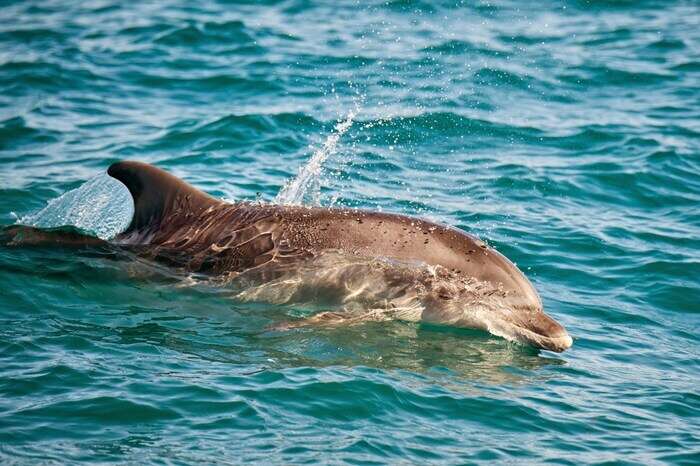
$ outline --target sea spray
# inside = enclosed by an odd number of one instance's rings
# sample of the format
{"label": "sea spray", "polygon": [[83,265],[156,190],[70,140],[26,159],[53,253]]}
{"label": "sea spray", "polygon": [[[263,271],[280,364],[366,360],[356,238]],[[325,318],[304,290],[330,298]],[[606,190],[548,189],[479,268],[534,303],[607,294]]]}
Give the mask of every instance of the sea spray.
{"label": "sea spray", "polygon": [[360,109],[356,106],[344,119],[339,121],[336,125],[333,132],[329,135],[322,146],[316,150],[307,163],[301,167],[296,177],[285,184],[273,201],[276,203],[286,205],[300,205],[304,204],[315,205],[320,205],[320,179],[322,172],[323,164],[330,156],[336,152],[338,143],[341,137],[349,130],[353,123],[354,119]]}
{"label": "sea spray", "polygon": [[103,239],[110,239],[126,229],[131,221],[134,211],[133,200],[127,188],[117,180],[104,173],[94,177],[77,188],[67,192],[56,198],[49,201],[45,207],[36,213],[21,218],[17,223],[42,228],[53,228],[65,226],[72,226]]}

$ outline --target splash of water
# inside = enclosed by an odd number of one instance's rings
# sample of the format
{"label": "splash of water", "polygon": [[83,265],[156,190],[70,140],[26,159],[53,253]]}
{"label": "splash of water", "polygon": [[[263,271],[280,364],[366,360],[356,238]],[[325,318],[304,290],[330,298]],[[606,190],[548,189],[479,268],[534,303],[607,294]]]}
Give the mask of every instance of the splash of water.
{"label": "splash of water", "polygon": [[330,156],[336,152],[337,146],[340,139],[351,127],[359,109],[356,107],[348,113],[345,119],[338,122],[335,127],[333,132],[329,135],[323,145],[318,149],[314,153],[307,163],[301,168],[295,178],[286,183],[274,199],[274,203],[286,205],[320,205],[320,179],[322,172],[323,164]]}
{"label": "splash of water", "polygon": [[134,207],[132,198],[126,187],[117,180],[104,173],[91,179],[79,187],[49,201],[45,207],[36,213],[21,218],[17,223],[40,228],[54,228],[66,226],[74,226],[87,233],[92,234],[102,239],[110,239],[125,230],[131,221],[134,213]]}

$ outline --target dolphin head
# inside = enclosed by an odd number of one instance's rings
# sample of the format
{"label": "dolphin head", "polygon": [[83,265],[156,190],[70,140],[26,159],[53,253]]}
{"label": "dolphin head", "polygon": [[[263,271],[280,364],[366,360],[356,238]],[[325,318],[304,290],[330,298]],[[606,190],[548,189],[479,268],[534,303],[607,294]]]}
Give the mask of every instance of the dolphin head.
{"label": "dolphin head", "polygon": [[503,292],[500,300],[495,300],[493,304],[497,307],[492,312],[493,318],[490,323],[489,330],[506,338],[519,341],[539,348],[561,352],[572,346],[572,339],[564,327],[545,313],[541,299],[535,288],[523,273],[510,261],[504,256],[489,247],[488,252],[488,277],[483,277],[494,283],[499,283]]}
{"label": "dolphin head", "polygon": [[[516,266],[504,256],[478,239],[469,236],[473,253],[467,257],[471,259],[463,264],[464,276],[472,278],[464,282],[449,280],[442,281],[436,296],[429,300],[431,305],[425,316],[426,320],[469,328],[480,328],[512,341],[516,341],[544,349],[561,352],[572,346],[572,340],[565,328],[545,313],[541,299],[534,286]],[[441,295],[449,299],[440,299]]]}

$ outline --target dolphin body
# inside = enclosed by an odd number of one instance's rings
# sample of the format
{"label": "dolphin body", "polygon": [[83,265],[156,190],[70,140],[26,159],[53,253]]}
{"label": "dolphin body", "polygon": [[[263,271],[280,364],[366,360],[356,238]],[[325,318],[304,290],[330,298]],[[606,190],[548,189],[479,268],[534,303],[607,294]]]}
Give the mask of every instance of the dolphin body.
{"label": "dolphin body", "polygon": [[[506,338],[557,352],[564,351],[572,345],[572,339],[564,328],[543,312],[542,302],[532,284],[512,262],[477,238],[457,229],[408,216],[351,209],[286,206],[245,202],[227,203],[212,197],[155,166],[133,161],[121,161],[110,166],[107,173],[125,185],[133,197],[134,215],[129,227],[110,242],[152,260],[185,270],[237,282],[240,288],[239,298],[287,304],[320,300],[343,308],[343,312],[325,312],[291,324],[287,328],[310,324],[333,325],[394,318],[481,329]],[[36,231],[33,239],[24,232],[9,243],[49,242],[58,241],[48,233]],[[70,244],[99,245],[101,240],[72,233],[59,239]]]}

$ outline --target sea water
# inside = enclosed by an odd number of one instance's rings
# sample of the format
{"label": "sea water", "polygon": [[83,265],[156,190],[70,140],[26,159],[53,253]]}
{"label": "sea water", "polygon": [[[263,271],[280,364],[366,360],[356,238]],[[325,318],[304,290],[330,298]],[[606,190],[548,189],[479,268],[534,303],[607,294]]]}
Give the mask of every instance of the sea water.
{"label": "sea water", "polygon": [[482,332],[406,322],[375,322],[347,327],[270,331],[269,324],[308,310],[232,300],[225,288],[196,283],[134,263],[56,248],[0,248],[0,463],[151,463],[372,464],[557,463],[697,464],[700,457],[700,306],[700,9],[695,1],[441,2],[414,1],[116,2],[92,2],[9,2],[0,6],[0,224],[74,225],[106,238],[127,227],[132,207],[125,189],[103,174],[111,163],[126,158],[154,163],[220,199],[357,207],[422,216],[477,234],[519,265],[541,294],[546,312],[565,325],[575,340],[572,349],[561,354],[535,350]]}

